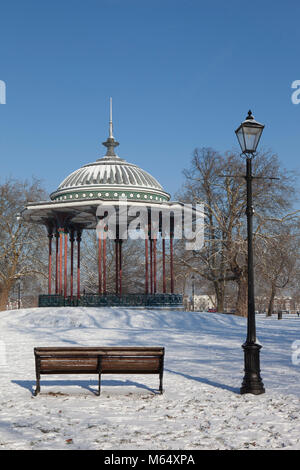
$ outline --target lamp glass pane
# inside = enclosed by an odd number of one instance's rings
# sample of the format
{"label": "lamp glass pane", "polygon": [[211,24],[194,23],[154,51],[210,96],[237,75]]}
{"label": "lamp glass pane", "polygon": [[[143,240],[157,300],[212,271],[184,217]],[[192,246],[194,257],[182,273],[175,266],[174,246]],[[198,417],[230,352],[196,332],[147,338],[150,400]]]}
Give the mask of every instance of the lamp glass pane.
{"label": "lamp glass pane", "polygon": [[245,143],[243,130],[242,125],[236,132],[237,137],[241,148],[243,153],[245,150]]}
{"label": "lamp glass pane", "polygon": [[255,152],[261,135],[263,128],[261,127],[251,126],[243,126],[244,135],[245,143],[245,151],[254,152]]}

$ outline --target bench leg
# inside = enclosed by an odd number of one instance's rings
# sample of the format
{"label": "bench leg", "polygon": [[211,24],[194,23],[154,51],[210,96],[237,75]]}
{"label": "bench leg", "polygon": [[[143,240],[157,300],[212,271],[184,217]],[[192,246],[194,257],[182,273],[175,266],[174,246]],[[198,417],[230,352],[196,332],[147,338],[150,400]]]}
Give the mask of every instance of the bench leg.
{"label": "bench leg", "polygon": [[101,390],[101,373],[99,373],[98,382],[98,396],[100,396]]}
{"label": "bench leg", "polygon": [[160,360],[160,370],[159,374],[160,382],[159,391],[161,395],[163,392],[163,379],[164,363],[164,357],[162,356]]}
{"label": "bench leg", "polygon": [[34,394],[35,397],[39,392],[40,394],[40,358],[36,356],[35,357],[35,362],[36,380],[36,388]]}
{"label": "bench leg", "polygon": [[163,372],[160,372],[159,376],[160,380],[159,391],[161,395],[163,392]]}
{"label": "bench leg", "polygon": [[100,396],[101,390],[101,377],[102,363],[102,359],[100,354],[98,357],[98,394],[96,395]]}
{"label": "bench leg", "polygon": [[35,396],[39,395],[37,394],[40,393],[40,377],[41,376],[37,375],[36,382],[36,388],[34,394]]}

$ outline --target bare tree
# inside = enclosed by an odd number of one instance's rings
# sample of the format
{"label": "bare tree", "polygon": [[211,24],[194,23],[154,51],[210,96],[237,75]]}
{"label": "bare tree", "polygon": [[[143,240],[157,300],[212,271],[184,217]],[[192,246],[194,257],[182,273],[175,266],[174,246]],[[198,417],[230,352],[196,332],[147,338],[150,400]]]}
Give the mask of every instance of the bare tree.
{"label": "bare tree", "polygon": [[[247,241],[245,212],[246,206],[245,164],[238,154],[230,153],[222,155],[210,148],[196,149],[189,170],[184,170],[185,182],[180,198],[189,203],[203,203],[205,207],[205,241],[204,248],[199,252],[188,253],[182,252],[181,260],[184,265],[193,270],[213,284],[217,300],[217,311],[224,311],[224,304],[225,286],[228,281],[235,281],[238,287],[237,293],[236,314],[243,316],[247,316]],[[295,192],[293,182],[293,177],[281,168],[277,156],[267,151],[256,156],[253,162],[253,174],[257,177],[253,181],[253,199],[255,207],[256,217],[254,227],[254,244],[257,237],[265,228],[263,221],[271,216],[280,217],[290,209]],[[269,178],[279,177],[280,181],[272,182]]]}
{"label": "bare tree", "polygon": [[38,225],[30,224],[26,223],[18,218],[18,214],[25,205],[30,201],[35,201],[40,200],[46,196],[38,180],[33,180],[32,182],[9,179],[0,185],[0,310],[6,309],[10,293],[18,279],[27,280],[34,277],[46,276],[46,270],[44,262],[44,249],[46,246],[46,232],[44,228]]}
{"label": "bare tree", "polygon": [[299,224],[297,220],[285,220],[267,222],[267,229],[257,242],[257,263],[258,273],[268,291],[269,289],[267,315],[271,317],[274,307],[274,300],[278,289],[282,289],[286,288],[293,283],[295,277],[299,266]]}

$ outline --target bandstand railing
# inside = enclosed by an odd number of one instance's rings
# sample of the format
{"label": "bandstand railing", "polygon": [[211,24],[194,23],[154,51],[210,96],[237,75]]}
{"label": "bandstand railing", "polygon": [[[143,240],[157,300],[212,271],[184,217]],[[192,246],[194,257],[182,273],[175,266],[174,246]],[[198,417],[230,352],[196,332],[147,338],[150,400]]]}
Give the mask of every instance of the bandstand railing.
{"label": "bandstand railing", "polygon": [[134,293],[118,295],[119,294],[107,294],[84,294],[80,296],[80,298],[73,296],[64,297],[63,295],[54,294],[50,295],[44,294],[39,296],[39,307],[50,307],[73,306],[99,307],[104,306],[119,306],[134,307],[138,306],[153,307],[182,307],[183,297],[181,294],[163,293],[152,294]]}

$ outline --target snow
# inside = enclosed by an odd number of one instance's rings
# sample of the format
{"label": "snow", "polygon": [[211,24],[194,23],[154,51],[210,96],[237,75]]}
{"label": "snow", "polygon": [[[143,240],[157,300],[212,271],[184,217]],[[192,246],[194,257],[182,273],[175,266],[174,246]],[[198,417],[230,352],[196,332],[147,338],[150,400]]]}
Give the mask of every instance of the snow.
{"label": "snow", "polygon": [[[243,377],[243,351],[241,347],[246,335],[246,319],[231,315],[163,310],[150,310],[123,308],[39,308],[0,312],[0,449],[15,450],[47,449],[148,450],[245,449],[300,449],[300,367],[295,360],[297,350],[291,348],[299,338],[300,317],[287,314],[282,320],[257,315],[257,336],[263,347],[261,351],[261,372],[266,391],[263,395],[240,395],[239,390]],[[158,394],[158,375],[103,375],[101,397],[96,396],[97,376],[77,375],[42,376],[40,396],[34,397],[32,393],[35,387],[35,369],[33,348],[39,346],[164,346],[166,350],[164,376],[164,395]]]}

